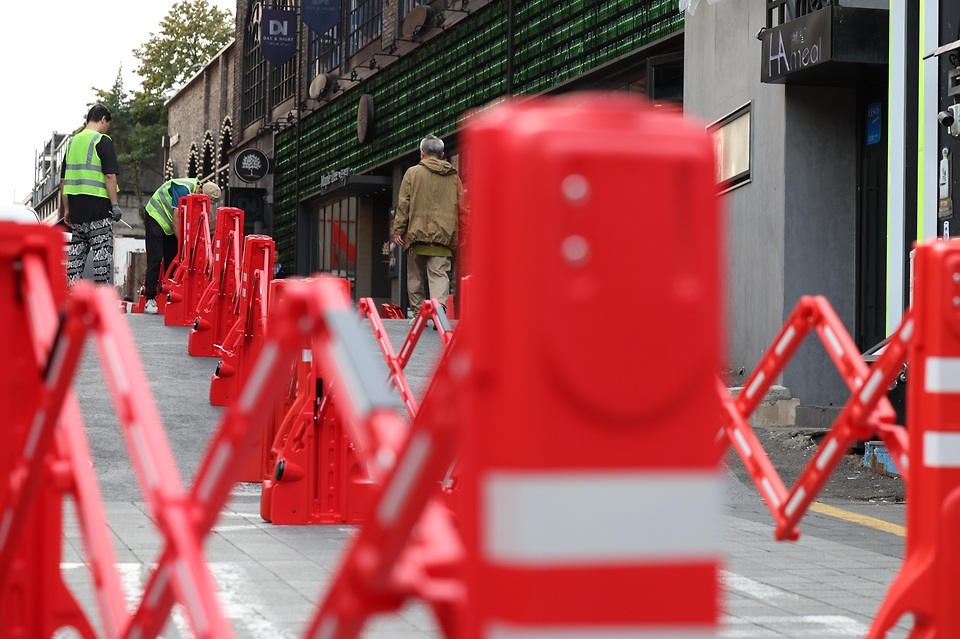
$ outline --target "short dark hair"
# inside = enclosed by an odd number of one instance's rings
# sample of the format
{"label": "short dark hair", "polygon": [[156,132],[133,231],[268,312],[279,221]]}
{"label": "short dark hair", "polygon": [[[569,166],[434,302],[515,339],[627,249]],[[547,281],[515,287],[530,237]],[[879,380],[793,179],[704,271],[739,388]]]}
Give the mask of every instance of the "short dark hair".
{"label": "short dark hair", "polygon": [[105,117],[108,122],[112,121],[112,117],[108,108],[101,104],[95,104],[89,111],[87,115],[87,122],[98,122]]}

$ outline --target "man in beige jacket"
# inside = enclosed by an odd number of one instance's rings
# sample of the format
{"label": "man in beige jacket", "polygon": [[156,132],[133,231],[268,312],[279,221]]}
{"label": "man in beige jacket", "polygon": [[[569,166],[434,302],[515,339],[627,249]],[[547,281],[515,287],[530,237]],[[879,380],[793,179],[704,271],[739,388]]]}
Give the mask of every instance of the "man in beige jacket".
{"label": "man in beige jacket", "polygon": [[424,302],[423,277],[426,271],[430,298],[435,299],[445,308],[449,293],[449,271],[457,243],[459,214],[463,204],[463,186],[455,168],[444,159],[444,144],[438,137],[429,135],[420,142],[420,162],[406,171],[402,181],[394,224],[393,240],[407,252],[407,285],[409,302],[415,316]]}

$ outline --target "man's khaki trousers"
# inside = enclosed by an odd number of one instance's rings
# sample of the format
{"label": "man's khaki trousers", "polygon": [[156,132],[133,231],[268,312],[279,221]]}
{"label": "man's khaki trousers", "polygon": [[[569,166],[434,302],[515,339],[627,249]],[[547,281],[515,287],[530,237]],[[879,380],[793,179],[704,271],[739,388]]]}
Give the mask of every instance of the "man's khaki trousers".
{"label": "man's khaki trousers", "polygon": [[451,258],[447,256],[430,256],[408,253],[407,266],[408,264],[407,279],[408,299],[414,315],[418,314],[425,298],[423,287],[423,276],[426,271],[428,283],[430,299],[435,299],[446,308],[449,291],[449,278],[448,273],[451,267]]}

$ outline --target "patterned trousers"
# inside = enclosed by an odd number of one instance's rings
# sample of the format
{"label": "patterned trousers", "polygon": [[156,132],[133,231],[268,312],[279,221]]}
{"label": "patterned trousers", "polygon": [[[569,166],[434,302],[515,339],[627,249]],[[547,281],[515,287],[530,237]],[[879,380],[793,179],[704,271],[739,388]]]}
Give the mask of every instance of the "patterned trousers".
{"label": "patterned trousers", "polygon": [[80,279],[86,262],[88,253],[93,250],[94,282],[100,284],[111,282],[111,273],[113,250],[112,218],[107,218],[85,223],[74,223],[72,229],[72,239],[69,247],[67,269],[68,285],[72,286]]}

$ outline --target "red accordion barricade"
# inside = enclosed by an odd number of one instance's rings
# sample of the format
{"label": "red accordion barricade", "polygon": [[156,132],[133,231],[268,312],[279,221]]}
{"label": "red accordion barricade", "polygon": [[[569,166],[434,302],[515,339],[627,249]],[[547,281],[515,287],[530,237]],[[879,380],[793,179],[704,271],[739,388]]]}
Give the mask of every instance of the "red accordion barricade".
{"label": "red accordion barricade", "polygon": [[[268,475],[264,478],[261,496],[261,517],[277,525],[304,524],[361,524],[369,519],[373,501],[380,491],[380,487],[372,482],[347,428],[334,407],[337,401],[337,392],[318,362],[314,361],[310,344],[305,344],[301,361],[296,370],[297,396],[273,434],[272,445],[266,452]],[[345,304],[349,301],[350,285],[347,280],[325,277],[320,279],[339,285]],[[299,281],[282,281],[284,290],[290,286],[303,286]],[[282,301],[284,293],[280,292],[277,297]]]}
{"label": "red accordion barricade", "polygon": [[403,371],[410,358],[429,319],[433,320],[445,348],[452,339],[452,330],[441,305],[435,300],[426,300],[422,305],[420,311],[414,321],[401,349],[399,355],[396,354],[382,322],[373,298],[362,298],[358,303],[360,316],[367,318],[390,372],[390,379],[398,392],[410,418],[415,419],[418,405]]}
{"label": "red accordion barricade", "polygon": [[[6,445],[0,453],[0,578],[0,635],[7,637],[49,637],[69,627],[85,639],[96,639],[90,622],[64,585],[60,572],[63,497],[69,493],[75,503],[86,558],[92,574],[101,627],[106,637],[155,638],[161,630],[175,601],[183,605],[196,637],[203,639],[226,638],[234,636],[220,609],[215,588],[204,557],[203,537],[209,532],[229,494],[242,459],[230,452],[247,448],[246,439],[257,433],[252,424],[262,422],[283,382],[281,370],[294,357],[306,329],[295,322],[281,322],[263,349],[265,355],[257,364],[235,407],[226,412],[191,493],[184,491],[124,317],[116,312],[118,298],[110,288],[77,283],[67,300],[62,263],[62,233],[43,227],[0,224],[0,291],[5,291],[0,322],[12,338],[4,340],[4,359],[18,365],[2,369],[13,375],[0,386],[17,397],[7,403],[13,410],[5,424]],[[93,469],[78,403],[69,388],[89,333],[93,333],[119,424],[148,507],[166,546],[135,615],[129,615],[116,566],[116,554]],[[301,299],[297,318],[308,312]]]}
{"label": "red accordion barricade", "polygon": [[179,203],[180,229],[178,255],[175,270],[168,281],[167,303],[164,312],[164,323],[168,326],[191,326],[195,322],[197,305],[213,274],[213,254],[210,242],[210,229],[211,207],[209,197],[203,194],[193,194],[181,197]]}
{"label": "red accordion barricade", "polygon": [[274,242],[270,237],[250,235],[245,238],[240,279],[240,294],[238,312],[235,320],[221,343],[216,345],[215,352],[220,359],[215,372],[211,379],[210,400],[213,405],[220,406],[231,405],[251,364],[256,358],[267,327],[267,315],[270,283],[272,279],[274,255]]}
{"label": "red accordion barricade", "polygon": [[[801,299],[736,399],[731,398],[726,388],[718,380],[717,385],[723,406],[723,429],[718,440],[720,455],[732,443],[754,481],[777,525],[775,536],[781,540],[796,540],[799,536],[798,523],[827,482],[849,448],[856,442],[879,436],[887,445],[892,457],[901,469],[906,469],[908,443],[904,429],[895,424],[895,412],[885,395],[886,390],[900,372],[906,357],[907,344],[913,332],[913,323],[908,312],[873,367],[869,368],[826,298],[806,296]],[[747,421],[762,401],[767,391],[811,329],[815,329],[852,394],[845,407],[790,491],[784,485]]]}
{"label": "red accordion barricade", "polygon": [[[720,407],[714,384],[714,363],[722,357],[720,345],[722,259],[718,243],[722,227],[714,188],[712,147],[698,127],[610,96],[588,104],[578,100],[532,101],[493,109],[476,117],[466,131],[472,155],[471,306],[497,315],[479,320],[467,310],[409,430],[370,396],[381,386],[359,391],[357,357],[331,358],[329,352],[345,352],[347,328],[334,329],[314,350],[314,359],[329,358],[335,383],[351,386],[342,409],[383,492],[304,636],[329,639],[355,637],[371,614],[399,607],[407,597],[418,596],[431,603],[446,637],[590,636],[607,634],[712,636],[718,629],[718,566],[720,559],[721,476],[711,426]],[[430,502],[459,450],[464,455],[463,508],[458,535],[449,512]],[[625,344],[609,331],[584,331],[583,326],[606,324],[605,298],[626,299],[628,316],[645,318],[641,337]],[[637,267],[663,276],[632,279],[626,296],[608,275],[621,255],[628,251],[642,261]],[[529,273],[542,283],[532,304],[527,286],[510,286],[509,272]],[[642,173],[655,185],[640,208],[631,192],[632,177]],[[668,371],[622,371],[622,361],[665,361]],[[560,300],[567,312],[544,316],[536,310]],[[656,315],[643,311],[650,298],[662,301]],[[680,216],[695,216],[695,224],[682,225]],[[329,310],[324,317],[347,325]]]}
{"label": "red accordion barricade", "polygon": [[213,260],[212,275],[198,302],[193,327],[189,334],[188,351],[192,356],[205,356],[212,357],[217,355],[215,347],[223,342],[227,332],[236,320],[240,303],[240,275],[242,259],[244,213],[240,208],[222,207],[217,210],[216,225],[212,242]]}
{"label": "red accordion barricade", "polygon": [[907,534],[904,564],[891,586],[871,628],[868,639],[882,639],[904,613],[913,613],[914,623],[910,638],[946,639],[960,636],[960,546],[957,541],[960,530],[960,245],[956,242],[932,242],[916,247],[913,312],[909,322],[914,333],[909,345],[910,379],[907,390],[907,420],[911,455],[907,487]]}

